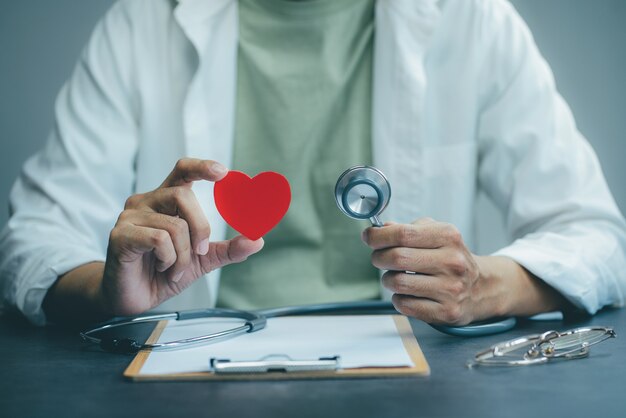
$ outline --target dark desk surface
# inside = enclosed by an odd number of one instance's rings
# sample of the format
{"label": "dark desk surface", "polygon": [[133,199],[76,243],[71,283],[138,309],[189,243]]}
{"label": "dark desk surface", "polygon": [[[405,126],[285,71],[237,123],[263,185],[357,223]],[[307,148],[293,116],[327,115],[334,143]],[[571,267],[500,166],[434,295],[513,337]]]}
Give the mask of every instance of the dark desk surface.
{"label": "dark desk surface", "polygon": [[[160,417],[223,416],[231,418],[244,417],[307,417],[311,416],[338,417],[546,417],[626,417],[626,310],[604,311],[590,319],[574,323],[550,322],[525,322],[507,334],[470,339],[446,336],[419,322],[413,322],[414,331],[431,366],[432,374],[427,378],[260,382],[214,382],[130,383],[121,376],[131,358],[84,347],[75,333],[55,328],[36,328],[16,319],[0,318],[0,417],[38,416],[61,417]],[[594,347],[588,359],[529,367],[515,368],[467,369],[464,362],[476,351],[503,339],[553,329],[561,330],[587,324],[613,326],[619,337]]]}

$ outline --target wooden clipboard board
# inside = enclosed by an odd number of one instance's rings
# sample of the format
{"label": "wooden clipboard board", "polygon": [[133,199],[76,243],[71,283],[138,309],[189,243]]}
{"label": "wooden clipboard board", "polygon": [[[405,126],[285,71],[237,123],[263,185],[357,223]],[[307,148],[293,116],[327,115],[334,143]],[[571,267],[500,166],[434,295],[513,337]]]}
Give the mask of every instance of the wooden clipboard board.
{"label": "wooden clipboard board", "polygon": [[[413,333],[409,321],[405,316],[393,315],[393,319],[403,343],[404,347],[414,364],[414,367],[381,367],[346,369],[341,369],[336,371],[298,372],[282,373],[278,372],[241,374],[216,374],[212,372],[202,372],[154,375],[142,375],[141,370],[151,353],[149,349],[139,351],[124,372],[124,377],[133,381],[193,381],[216,380],[277,380],[300,379],[359,378],[367,378],[425,376],[430,375],[430,368]],[[160,321],[146,342],[151,343],[156,342],[167,325],[167,321]]]}

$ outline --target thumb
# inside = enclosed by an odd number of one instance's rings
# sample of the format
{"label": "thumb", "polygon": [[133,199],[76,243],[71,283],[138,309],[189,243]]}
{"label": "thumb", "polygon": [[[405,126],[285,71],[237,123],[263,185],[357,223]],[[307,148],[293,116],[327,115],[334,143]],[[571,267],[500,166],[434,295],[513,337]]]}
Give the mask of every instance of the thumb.
{"label": "thumb", "polygon": [[261,238],[257,240],[253,241],[241,235],[229,240],[210,243],[209,250],[205,256],[202,256],[204,266],[207,272],[230,264],[245,261],[251,255],[256,253],[262,249],[265,241]]}

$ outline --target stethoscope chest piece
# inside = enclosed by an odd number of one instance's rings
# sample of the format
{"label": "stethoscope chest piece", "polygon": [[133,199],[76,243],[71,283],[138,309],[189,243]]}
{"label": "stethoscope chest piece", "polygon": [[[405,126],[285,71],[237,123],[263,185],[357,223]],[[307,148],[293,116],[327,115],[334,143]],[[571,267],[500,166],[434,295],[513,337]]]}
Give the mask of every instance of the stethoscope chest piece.
{"label": "stethoscope chest piece", "polygon": [[336,183],[335,192],[335,198],[338,206],[341,211],[348,216],[355,219],[368,219],[376,226],[382,226],[382,222],[377,218],[387,206],[390,200],[391,194],[391,190],[389,182],[383,173],[374,167],[366,166],[355,166],[343,172]]}

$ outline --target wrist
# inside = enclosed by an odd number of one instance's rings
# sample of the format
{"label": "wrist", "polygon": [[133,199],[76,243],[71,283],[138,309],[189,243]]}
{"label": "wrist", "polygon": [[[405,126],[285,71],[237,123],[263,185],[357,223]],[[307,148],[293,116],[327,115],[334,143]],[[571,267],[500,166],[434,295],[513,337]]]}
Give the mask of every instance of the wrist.
{"label": "wrist", "polygon": [[493,304],[494,316],[530,316],[535,314],[563,309],[566,304],[565,299],[554,289],[520,265],[511,258],[499,256],[484,256],[476,258],[480,271],[480,281],[494,287],[494,293],[497,297]]}
{"label": "wrist", "polygon": [[90,303],[97,315],[103,317],[107,317],[112,316],[112,311],[105,287],[104,268],[104,264],[101,264],[91,272],[92,274],[92,285],[91,287],[92,291],[90,297]]}
{"label": "wrist", "polygon": [[43,307],[49,321],[70,324],[79,324],[103,319],[106,315],[103,309],[101,290],[103,268],[104,264],[100,262],[93,262],[78,267],[59,277],[47,293],[43,303]]}
{"label": "wrist", "polygon": [[476,262],[479,268],[479,292],[485,296],[480,302],[482,308],[488,310],[480,315],[481,319],[492,317],[501,317],[510,315],[513,310],[514,303],[512,293],[516,290],[513,285],[517,282],[517,271],[506,261],[510,260],[501,257],[487,256],[475,256]]}

